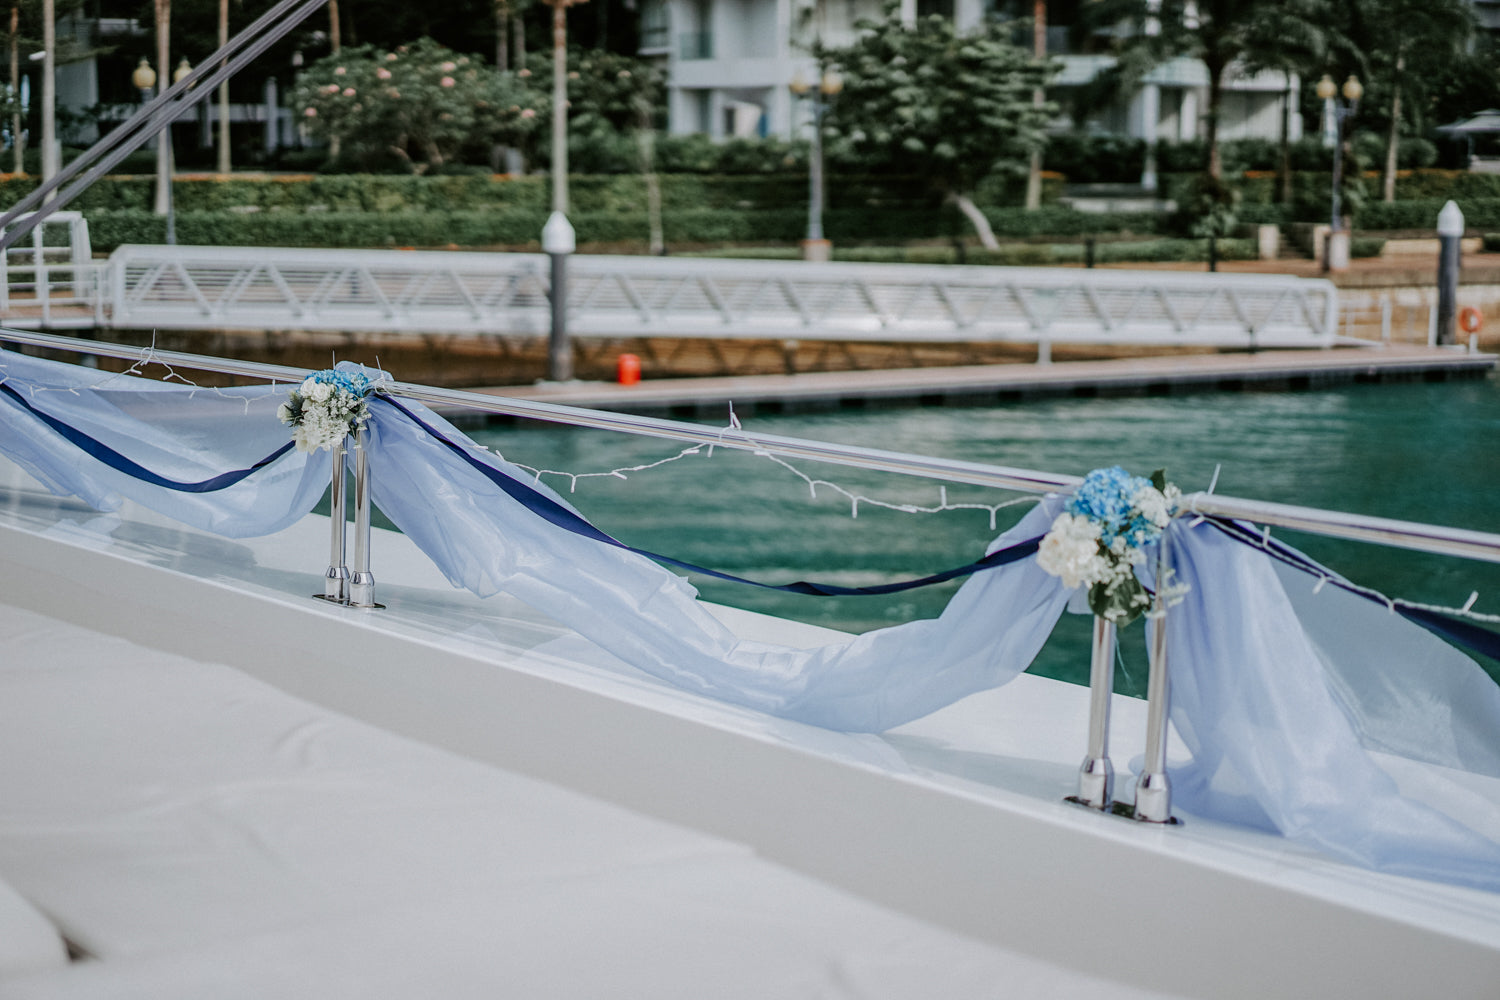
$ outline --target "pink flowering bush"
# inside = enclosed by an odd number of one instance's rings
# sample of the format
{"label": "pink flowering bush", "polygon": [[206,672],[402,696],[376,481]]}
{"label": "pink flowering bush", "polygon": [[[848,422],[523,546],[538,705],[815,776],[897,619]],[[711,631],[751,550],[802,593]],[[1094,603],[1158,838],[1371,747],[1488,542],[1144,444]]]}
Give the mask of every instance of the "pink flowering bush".
{"label": "pink flowering bush", "polygon": [[372,161],[392,156],[408,164],[414,172],[422,173],[455,159],[463,147],[496,142],[523,146],[549,110],[523,81],[485,66],[475,57],[459,55],[427,38],[389,53],[370,46],[347,48],[310,66],[299,80],[292,97],[304,129],[314,138],[338,139],[344,156]]}

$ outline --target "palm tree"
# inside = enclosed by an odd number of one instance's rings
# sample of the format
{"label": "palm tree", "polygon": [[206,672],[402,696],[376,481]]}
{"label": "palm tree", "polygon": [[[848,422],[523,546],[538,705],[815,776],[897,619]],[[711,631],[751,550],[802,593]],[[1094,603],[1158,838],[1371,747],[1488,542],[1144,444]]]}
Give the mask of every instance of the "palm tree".
{"label": "palm tree", "polygon": [[1259,8],[1241,61],[1248,72],[1281,71],[1286,84],[1280,126],[1278,169],[1278,198],[1284,203],[1292,201],[1292,179],[1290,149],[1291,118],[1296,111],[1298,95],[1292,91],[1291,78],[1295,73],[1304,79],[1325,64],[1331,52],[1358,55],[1345,35],[1335,26],[1336,18],[1329,0],[1267,0]]}
{"label": "palm tree", "polygon": [[1202,62],[1209,78],[1205,115],[1207,153],[1206,172],[1216,183],[1222,180],[1222,158],[1219,146],[1219,130],[1225,83],[1231,66],[1245,63],[1260,49],[1267,36],[1266,11],[1273,7],[1284,27],[1296,22],[1298,35],[1317,31],[1313,3],[1252,0],[1099,0],[1087,7],[1088,18],[1098,33],[1114,33],[1115,66],[1096,77],[1087,89],[1084,100],[1102,104],[1124,90],[1134,90],[1153,68],[1174,58],[1187,55]]}
{"label": "palm tree", "polygon": [[[170,86],[172,70],[170,59],[170,34],[171,0],[154,0],[154,11],[157,47],[157,85],[159,94]],[[156,184],[153,210],[156,215],[168,215],[171,195],[170,185],[171,161],[171,133],[169,125],[159,133],[157,141],[157,157]],[[53,0],[44,0],[49,6]]]}
{"label": "palm tree", "polygon": [[10,28],[9,47],[10,69],[11,134],[14,157],[14,172],[18,175],[25,175],[24,160],[23,124],[20,102],[20,61],[19,57],[20,27],[20,0],[12,0],[10,12]]}
{"label": "palm tree", "polygon": [[1475,28],[1473,9],[1467,0],[1351,0],[1351,21],[1357,28],[1368,62],[1371,83],[1387,91],[1389,116],[1382,184],[1382,200],[1394,202],[1398,151],[1403,118],[1410,114],[1407,102],[1418,107],[1427,94],[1427,83],[1441,74],[1446,67],[1463,58]]}
{"label": "palm tree", "polygon": [[[219,85],[218,92],[219,117],[217,161],[217,170],[221,175],[231,172],[229,85],[226,79]],[[218,31],[218,44],[221,49],[229,43],[229,0],[219,0]]]}

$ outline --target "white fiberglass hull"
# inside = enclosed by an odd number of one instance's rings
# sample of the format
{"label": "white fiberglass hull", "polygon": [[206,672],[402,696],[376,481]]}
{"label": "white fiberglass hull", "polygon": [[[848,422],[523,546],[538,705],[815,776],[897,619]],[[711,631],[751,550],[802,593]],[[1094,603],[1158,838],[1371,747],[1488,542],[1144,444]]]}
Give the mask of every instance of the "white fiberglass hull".
{"label": "white fiberglass hull", "polygon": [[[0,601],[203,662],[224,663],[295,695],[408,737],[751,847],[765,857],[895,910],[1062,969],[1132,988],[1195,996],[1489,996],[1500,974],[1500,895],[1370,873],[1318,857],[1281,839],[1190,817],[1178,828],[1140,825],[1067,805],[1086,731],[1087,691],[1028,675],[881,736],[839,734],[686,695],[610,661],[608,654],[503,596],[482,601],[452,589],[402,535],[377,533],[374,568],[385,612],[354,612],[307,598],[320,586],[327,521],[314,517],[265,540],[229,541],[176,526],[134,506],[109,517],[49,495],[6,463],[0,485]],[[823,630],[724,608],[717,611],[738,633],[789,643],[821,641]],[[1140,752],[1144,704],[1116,698],[1114,756],[1122,764]],[[1472,789],[1500,804],[1494,782],[1465,776]]]}

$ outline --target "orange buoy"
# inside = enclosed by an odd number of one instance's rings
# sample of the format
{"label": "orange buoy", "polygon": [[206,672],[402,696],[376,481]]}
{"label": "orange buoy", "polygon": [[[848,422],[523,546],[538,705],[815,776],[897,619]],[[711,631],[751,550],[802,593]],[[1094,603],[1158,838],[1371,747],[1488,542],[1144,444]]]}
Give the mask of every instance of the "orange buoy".
{"label": "orange buoy", "polygon": [[618,356],[617,363],[617,382],[622,385],[634,385],[640,382],[641,376],[641,367],[639,357],[633,354],[623,354]]}
{"label": "orange buoy", "polygon": [[1459,326],[1467,333],[1477,333],[1483,325],[1483,315],[1479,309],[1472,306],[1461,308],[1458,315]]}

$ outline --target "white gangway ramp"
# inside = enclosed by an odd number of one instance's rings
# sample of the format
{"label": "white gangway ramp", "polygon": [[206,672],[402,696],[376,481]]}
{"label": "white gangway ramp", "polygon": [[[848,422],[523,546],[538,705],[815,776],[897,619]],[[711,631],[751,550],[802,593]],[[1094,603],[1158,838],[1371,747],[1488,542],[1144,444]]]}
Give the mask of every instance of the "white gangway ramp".
{"label": "white gangway ramp", "polygon": [[[764,338],[914,341],[992,341],[1270,347],[1326,347],[1335,343],[1339,295],[1330,281],[1282,276],[1134,270],[842,263],[577,255],[569,262],[569,330],[574,336]],[[111,256],[110,324],[122,328],[243,328],[545,336],[550,322],[549,261],[540,254],[157,246],[122,246]]]}

